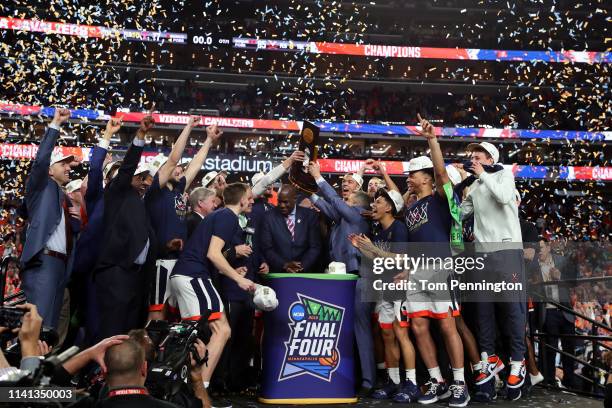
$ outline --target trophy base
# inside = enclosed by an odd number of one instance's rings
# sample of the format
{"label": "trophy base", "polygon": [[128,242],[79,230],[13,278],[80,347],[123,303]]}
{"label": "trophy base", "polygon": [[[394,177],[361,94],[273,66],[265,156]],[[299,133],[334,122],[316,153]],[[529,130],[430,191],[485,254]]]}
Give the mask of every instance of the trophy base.
{"label": "trophy base", "polygon": [[318,186],[316,182],[312,176],[304,174],[302,176],[298,173],[297,177],[293,174],[289,174],[288,178],[292,185],[293,185],[299,190],[310,195],[310,194],[314,194],[318,192]]}

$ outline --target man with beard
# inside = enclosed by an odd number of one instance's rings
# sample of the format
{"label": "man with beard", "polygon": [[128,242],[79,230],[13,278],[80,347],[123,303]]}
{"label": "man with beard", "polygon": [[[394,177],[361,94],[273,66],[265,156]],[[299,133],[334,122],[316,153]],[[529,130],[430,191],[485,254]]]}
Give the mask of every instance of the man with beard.
{"label": "man with beard", "polygon": [[150,225],[143,199],[144,195],[152,180],[147,171],[140,172],[137,168],[143,149],[146,133],[153,127],[154,121],[150,115],[142,119],[135,137],[126,154],[117,174],[107,186],[104,195],[103,237],[98,261],[94,273],[94,280],[99,319],[98,339],[102,339],[117,334],[123,334],[134,328],[142,327],[146,313],[146,291],[143,282],[147,282],[145,264],[148,259],[153,259],[155,238],[153,229]]}
{"label": "man with beard", "polygon": [[156,263],[156,274],[150,292],[149,320],[161,320],[165,318],[164,306],[170,297],[168,282],[172,270],[187,238],[187,226],[185,219],[187,212],[187,204],[184,198],[184,194],[201,168],[212,144],[220,138],[223,132],[218,129],[216,125],[210,126],[206,129],[207,137],[201,148],[189,164],[185,171],[178,165],[191,132],[200,121],[200,117],[192,116],[174,145],[168,158],[158,157],[153,164],[157,169],[151,187],[146,195],[145,201],[150,219],[157,238],[156,244],[158,256]]}

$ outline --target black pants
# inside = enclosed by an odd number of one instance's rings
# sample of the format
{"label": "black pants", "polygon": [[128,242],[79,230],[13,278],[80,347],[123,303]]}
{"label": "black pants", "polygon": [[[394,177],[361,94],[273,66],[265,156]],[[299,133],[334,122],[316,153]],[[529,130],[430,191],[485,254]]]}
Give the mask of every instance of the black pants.
{"label": "black pants", "polygon": [[494,294],[499,300],[490,299],[491,291],[484,294],[481,301],[476,305],[476,310],[478,322],[478,342],[481,350],[491,355],[496,353],[496,324],[510,340],[510,355],[513,361],[522,361],[526,354],[525,336],[526,324],[526,307],[525,292],[524,263],[521,250],[504,250],[485,254],[477,254],[485,259],[485,267],[475,275],[478,281],[484,279],[490,282],[504,282],[522,283],[523,291],[508,291]]}
{"label": "black pants", "polygon": [[99,320],[98,340],[119,334],[126,334],[130,330],[144,327],[147,312],[146,279],[143,266],[134,264],[128,271],[118,266],[96,269],[94,277],[94,282]]}
{"label": "black pants", "polygon": [[[546,343],[558,349],[559,337],[554,335],[561,334],[575,334],[575,328],[574,324],[565,318],[562,311],[555,309],[546,309],[546,317],[543,330],[548,334],[544,339]],[[543,353],[543,359],[546,363],[542,369],[547,383],[551,384],[555,384],[555,361],[557,352],[544,346]],[[561,355],[561,362],[564,374],[563,384],[571,387],[574,383],[574,362],[571,358]],[[575,354],[575,339],[571,338],[561,337],[561,348],[563,351],[573,355]]]}
{"label": "black pants", "polygon": [[221,370],[216,370],[215,374],[219,373],[223,377],[223,381],[228,388],[233,391],[238,391],[246,389],[250,384],[248,374],[250,370],[249,363],[253,356],[254,346],[254,340],[252,334],[253,327],[254,307],[251,301],[232,301],[226,302],[227,308],[227,316],[231,331],[231,337],[224,350],[221,363]]}

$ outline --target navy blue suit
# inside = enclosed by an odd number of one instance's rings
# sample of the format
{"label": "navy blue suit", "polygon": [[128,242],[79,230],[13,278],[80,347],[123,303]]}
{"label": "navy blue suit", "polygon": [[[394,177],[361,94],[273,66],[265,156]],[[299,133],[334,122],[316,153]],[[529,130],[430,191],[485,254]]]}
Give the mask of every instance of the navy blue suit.
{"label": "navy blue suit", "polygon": [[[63,299],[63,293],[70,275],[72,262],[74,255],[73,248],[67,248],[70,256],[67,262],[57,258],[42,253],[46,246],[49,239],[61,221],[64,201],[70,206],[68,199],[60,187],[48,174],[52,152],[59,134],[58,130],[49,127],[46,132],[41,142],[26,185],[25,199],[28,216],[28,224],[25,243],[21,258],[21,262],[24,268],[22,275],[22,287],[29,302],[36,305],[45,326],[56,328]],[[78,232],[78,226],[71,221],[72,217],[66,216],[66,221],[70,226],[75,237]]]}
{"label": "navy blue suit", "polygon": [[94,269],[98,256],[100,245],[100,238],[103,234],[104,200],[103,173],[103,164],[108,150],[99,146],[95,146],[92,153],[88,175],[87,190],[84,198],[88,223],[80,235],[75,252],[73,279],[78,280],[75,284],[78,293],[73,294],[77,297],[77,304],[84,305],[86,315],[85,320],[87,337],[86,344],[91,344],[96,337],[98,320],[97,307],[95,301],[95,290],[92,279]]}
{"label": "navy blue suit", "polygon": [[[358,234],[362,233],[367,234],[369,230],[369,224],[363,216],[364,208],[349,206],[325,180],[318,182],[320,193],[325,200],[318,198],[313,202],[319,209],[334,222],[330,236],[330,252],[332,261],[343,262],[346,266],[347,272],[357,273],[359,271],[360,253],[350,242],[347,237],[352,233]],[[356,285],[354,331],[360,360],[362,376],[362,386],[368,388],[374,387],[375,382],[376,368],[373,350],[374,346],[371,325],[371,314],[373,310],[373,303],[362,301],[368,282],[361,276]]]}
{"label": "navy blue suit", "polygon": [[285,217],[275,208],[267,212],[264,217],[261,241],[262,251],[272,273],[286,272],[283,268],[284,264],[293,261],[301,262],[304,272],[319,272],[312,269],[316,262],[321,250],[320,239],[320,232],[317,213],[304,207],[297,206],[296,210],[294,235],[296,239],[292,238],[287,226]]}
{"label": "navy blue suit", "polygon": [[85,196],[86,213],[88,218],[88,222],[86,227],[82,232],[76,247],[76,255],[74,265],[75,274],[78,273],[89,274],[95,266],[100,246],[100,238],[103,231],[104,199],[103,176],[103,163],[108,150],[95,145],[92,154],[88,176],[87,190]]}
{"label": "navy blue suit", "polygon": [[[118,334],[126,334],[129,330],[143,327],[147,315],[148,298],[147,293],[150,281],[150,268],[155,259],[155,235],[150,223],[143,200],[131,184],[133,175],[140,160],[143,148],[132,143],[128,149],[118,173],[106,187],[104,197],[103,237],[94,273],[94,280],[99,318],[98,340]],[[146,264],[141,265],[134,263],[149,241]]]}

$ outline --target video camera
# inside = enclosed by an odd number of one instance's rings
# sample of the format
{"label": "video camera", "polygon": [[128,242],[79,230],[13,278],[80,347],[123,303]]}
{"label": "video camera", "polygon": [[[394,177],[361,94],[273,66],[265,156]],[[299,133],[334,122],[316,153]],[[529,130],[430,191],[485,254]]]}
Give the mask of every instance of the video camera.
{"label": "video camera", "polygon": [[212,334],[208,323],[209,311],[197,321],[186,321],[178,323],[170,323],[166,321],[156,320],[151,321],[145,328],[155,347],[156,354],[150,366],[145,384],[151,395],[164,400],[171,400],[173,396],[177,394],[188,380],[190,369],[190,355],[199,364],[207,364],[208,358],[208,351],[204,358],[200,358],[195,347],[195,342],[198,338],[207,344]]}

